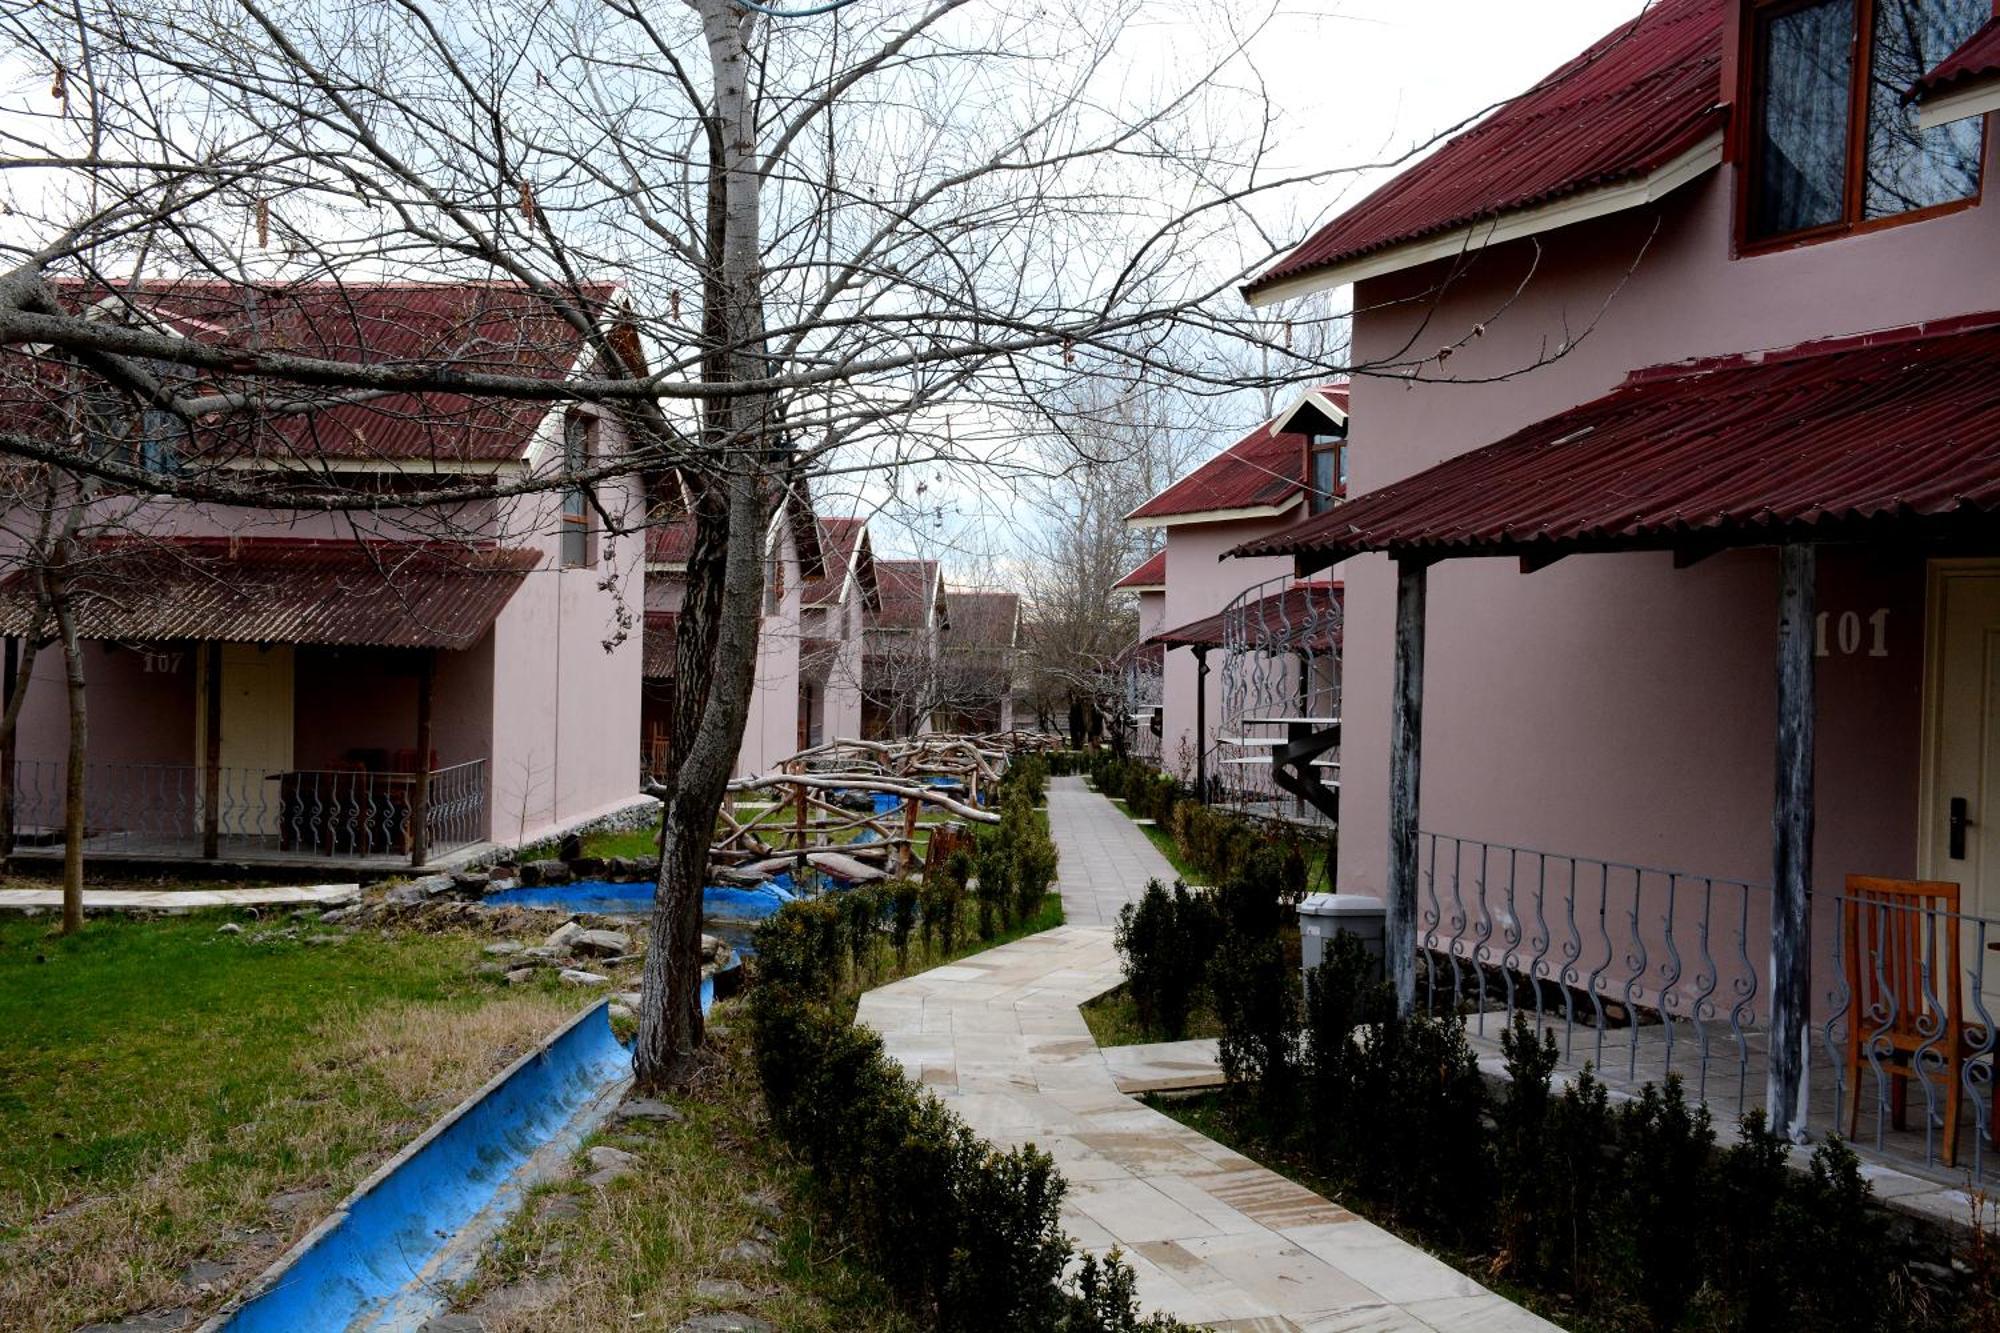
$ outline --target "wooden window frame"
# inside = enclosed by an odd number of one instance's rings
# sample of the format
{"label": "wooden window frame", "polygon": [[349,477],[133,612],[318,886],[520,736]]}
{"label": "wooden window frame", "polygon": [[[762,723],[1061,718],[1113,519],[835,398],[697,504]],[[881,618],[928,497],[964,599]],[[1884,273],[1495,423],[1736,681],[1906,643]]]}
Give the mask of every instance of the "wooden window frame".
{"label": "wooden window frame", "polygon": [[1751,0],[1740,11],[1737,105],[1748,113],[1735,119],[1733,155],[1740,165],[1734,221],[1736,251],[1739,256],[1755,256],[1930,220],[1976,207],[1983,199],[1988,147],[1988,127],[1982,117],[1978,188],[1968,197],[1884,217],[1864,220],[1860,215],[1865,188],[1869,92],[1877,0],[1855,0],[1854,55],[1848,98],[1846,176],[1841,220],[1769,238],[1754,238],[1751,233],[1752,212],[1761,189],[1761,139],[1767,89],[1761,74],[1760,28],[1767,20],[1813,7],[1825,0]]}
{"label": "wooden window frame", "polygon": [[[1346,497],[1345,471],[1347,440],[1345,434],[1307,435],[1304,471],[1307,516],[1316,516],[1330,511],[1336,501]],[[1323,453],[1335,456],[1333,489],[1323,495],[1318,488],[1316,462],[1318,456]]]}

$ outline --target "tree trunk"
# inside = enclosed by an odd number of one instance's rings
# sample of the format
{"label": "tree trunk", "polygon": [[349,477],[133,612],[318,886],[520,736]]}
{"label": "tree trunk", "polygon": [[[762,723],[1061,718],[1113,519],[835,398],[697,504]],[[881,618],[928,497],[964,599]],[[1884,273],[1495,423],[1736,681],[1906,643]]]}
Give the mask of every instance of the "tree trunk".
{"label": "tree trunk", "polygon": [[74,934],[82,929],[83,846],[85,819],[87,732],[84,662],[75,614],[64,589],[63,557],[59,556],[54,570],[49,575],[49,599],[55,614],[64,661],[68,712],[68,748],[66,764],[64,813],[65,833],[62,897],[62,934]]}
{"label": "tree trunk", "polygon": [[[748,720],[764,595],[764,540],[778,491],[763,469],[773,454],[769,395],[717,397],[704,404],[704,431],[714,471],[698,511],[695,551],[691,554],[677,659],[670,760],[673,771],[662,795],[661,866],[644,975],[634,1077],[640,1086],[659,1090],[684,1073],[704,1034],[699,1005],[701,896],[714,829]],[[756,19],[727,0],[698,0],[715,84],[709,139],[708,271],[704,276],[704,377],[712,382],[757,379],[770,373],[762,349],[760,177],[756,118],[747,92],[748,44]]]}

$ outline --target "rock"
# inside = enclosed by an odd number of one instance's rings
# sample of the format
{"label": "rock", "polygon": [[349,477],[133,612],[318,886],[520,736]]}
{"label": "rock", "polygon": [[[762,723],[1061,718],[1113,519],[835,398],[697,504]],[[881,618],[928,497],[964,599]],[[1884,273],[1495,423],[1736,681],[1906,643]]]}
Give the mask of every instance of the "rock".
{"label": "rock", "polygon": [[416,889],[424,900],[435,898],[452,892],[454,887],[453,878],[447,874],[432,874],[410,881],[409,887]]}
{"label": "rock", "polygon": [[324,946],[341,944],[345,942],[347,937],[340,934],[321,932],[314,932],[304,936],[301,941],[308,946]]}
{"label": "rock", "polygon": [[697,1300],[706,1304],[723,1305],[739,1305],[751,1303],[758,1299],[758,1292],[741,1282],[733,1279],[704,1278],[697,1281],[692,1293]]}
{"label": "rock", "polygon": [[600,1171],[610,1169],[629,1171],[638,1160],[633,1154],[617,1148],[599,1145],[588,1150],[586,1157],[593,1170]]}
{"label": "rock", "polygon": [[635,878],[646,879],[656,879],[660,869],[660,858],[656,855],[644,855],[631,859],[631,872]]}
{"label": "rock", "polygon": [[543,948],[568,949],[576,939],[586,933],[583,927],[574,920],[568,920],[545,939]]}
{"label": "rock", "polygon": [[676,1326],[674,1333],[776,1333],[776,1325],[764,1319],[738,1311],[730,1310],[697,1315]]}
{"label": "rock", "polygon": [[729,945],[718,937],[703,932],[700,937],[700,948],[702,953],[707,955],[727,954]]}
{"label": "rock", "polygon": [[229,922],[218,927],[216,933],[227,935],[240,935],[244,929],[239,923]]}
{"label": "rock", "polygon": [[564,1193],[551,1193],[543,1196],[537,1207],[537,1217],[544,1221],[565,1220],[581,1215],[582,1210],[582,1201],[572,1194]]}
{"label": "rock", "polygon": [[479,963],[474,969],[474,975],[491,978],[504,978],[512,970],[507,964],[491,960]]}
{"label": "rock", "polygon": [[491,883],[491,876],[483,872],[467,871],[457,871],[450,875],[454,889],[460,896],[468,898],[477,898],[483,895]]}
{"label": "rock", "polygon": [[544,963],[555,963],[568,959],[568,949],[561,947],[537,946],[523,950],[519,956],[521,960]]}
{"label": "rock", "polygon": [[606,929],[581,930],[567,941],[570,948],[577,953],[609,958],[622,956],[629,952],[631,945],[631,938],[623,932]]}
{"label": "rock", "polygon": [[601,857],[581,856],[566,859],[573,876],[579,879],[602,878],[606,868],[606,862]]}
{"label": "rock", "polygon": [[646,1120],[672,1123],[684,1120],[684,1114],[668,1103],[654,1098],[640,1098],[626,1101],[614,1113],[616,1118],[622,1120]]}
{"label": "rock", "polygon": [[635,1018],[635,1013],[632,1008],[621,1003],[614,1002],[607,1007],[608,1017],[613,1020],[631,1020]]}
{"label": "rock", "polygon": [[776,1195],[765,1189],[759,1190],[742,1196],[741,1203],[751,1211],[769,1219],[776,1220],[782,1216],[782,1207]]}
{"label": "rock", "polygon": [[528,1278],[488,1291],[471,1308],[476,1316],[493,1317],[531,1313],[551,1304],[558,1294],[554,1283],[545,1279]]}
{"label": "rock", "polygon": [[352,906],[338,908],[324,912],[320,918],[321,924],[338,924],[350,920],[362,911],[361,906],[357,904]]}
{"label": "rock", "polygon": [[727,1262],[751,1267],[768,1268],[776,1267],[776,1255],[769,1245],[756,1239],[746,1239],[733,1245],[723,1252],[721,1257]]}
{"label": "rock", "polygon": [[282,1192],[269,1200],[267,1206],[271,1212],[288,1217],[302,1210],[313,1208],[323,1200],[323,1191],[311,1189]]}
{"label": "rock", "polygon": [[209,1260],[197,1260],[178,1276],[177,1281],[179,1285],[199,1291],[206,1291],[233,1276],[235,1270],[230,1266]]}
{"label": "rock", "polygon": [[559,842],[558,856],[565,862],[571,862],[582,858],[584,846],[582,836],[574,831],[562,836]]}
{"label": "rock", "polygon": [[619,993],[614,997],[617,1001],[635,1009],[640,1005],[642,997],[640,991],[626,991]]}
{"label": "rock", "polygon": [[608,984],[609,978],[603,975],[585,970],[564,968],[559,974],[561,982],[574,986],[595,986]]}
{"label": "rock", "polygon": [[510,985],[519,985],[527,983],[535,977],[537,969],[533,967],[519,967],[505,972],[504,977],[505,982]]}
{"label": "rock", "polygon": [[483,953],[490,957],[506,957],[521,952],[522,947],[518,942],[510,941],[501,941],[484,946]]}
{"label": "rock", "polygon": [[397,905],[407,905],[422,902],[424,898],[422,891],[413,884],[398,884],[390,887],[384,896],[384,902]]}
{"label": "rock", "polygon": [[520,883],[530,887],[568,884],[572,878],[566,861],[559,860],[538,860],[524,863],[520,868]]}

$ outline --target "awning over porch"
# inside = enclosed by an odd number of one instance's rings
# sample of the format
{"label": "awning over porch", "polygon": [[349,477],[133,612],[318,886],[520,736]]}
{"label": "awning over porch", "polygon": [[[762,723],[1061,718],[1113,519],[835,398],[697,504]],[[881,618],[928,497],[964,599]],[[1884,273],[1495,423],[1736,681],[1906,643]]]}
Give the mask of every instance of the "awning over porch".
{"label": "awning over porch", "polygon": [[678,616],[675,612],[650,611],[645,614],[643,633],[643,676],[645,680],[661,681],[671,679],[675,674]]}
{"label": "awning over porch", "polygon": [[1144,643],[1164,647],[1222,648],[1232,640],[1232,628],[1236,639],[1246,639],[1263,648],[1324,652],[1339,646],[1342,592],[1338,585],[1325,581],[1296,584],[1280,592],[1268,594],[1241,606],[1232,605],[1220,613],[1154,635]]}
{"label": "awning over porch", "polygon": [[[449,649],[467,649],[483,635],[541,557],[533,550],[417,543],[210,537],[118,538],[87,544],[73,576],[81,637],[129,642],[203,641]],[[34,571],[17,570],[0,581],[0,636],[34,634]]]}
{"label": "awning over porch", "polygon": [[1548,560],[1571,552],[1664,549],[1697,553],[1722,547],[1907,535],[1947,537],[1992,521],[2000,496],[2000,313],[1955,321],[1635,372],[1616,391],[1340,506],[1320,518],[1235,549],[1235,555],[1293,554],[1304,572],[1369,550],[1422,560],[1498,554]]}

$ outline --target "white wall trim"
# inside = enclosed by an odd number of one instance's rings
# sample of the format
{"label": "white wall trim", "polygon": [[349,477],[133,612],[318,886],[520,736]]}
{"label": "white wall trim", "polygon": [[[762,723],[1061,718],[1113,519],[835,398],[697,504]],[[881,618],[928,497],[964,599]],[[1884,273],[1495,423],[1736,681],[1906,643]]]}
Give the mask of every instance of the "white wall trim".
{"label": "white wall trim", "polygon": [[1574,195],[1540,206],[1507,213],[1340,263],[1298,274],[1246,293],[1246,300],[1254,309],[1325,291],[1615,213],[1650,204],[1722,164],[1723,135],[1719,132],[1644,177]]}
{"label": "white wall trim", "polygon": [[1921,130],[1929,130],[1943,125],[2000,110],[2000,78],[1990,76],[1975,83],[1923,100],[1919,109],[1919,125]]}
{"label": "white wall trim", "polygon": [[1198,523],[1221,522],[1280,516],[1297,507],[1303,500],[1303,494],[1298,494],[1281,504],[1228,509],[1217,509],[1170,515],[1147,517],[1127,517],[1126,522],[1132,528],[1161,528]]}
{"label": "white wall trim", "polygon": [[224,471],[299,472],[334,475],[341,474],[395,475],[473,475],[482,476],[509,475],[526,472],[524,464],[517,460],[482,460],[454,461],[423,459],[345,459],[321,457],[317,458],[236,458],[222,461],[219,465]]}
{"label": "white wall trim", "polygon": [[1270,433],[1274,435],[1290,432],[1292,420],[1302,412],[1310,409],[1345,427],[1349,417],[1344,409],[1319,387],[1306,389],[1286,408],[1273,418],[1270,424]]}

